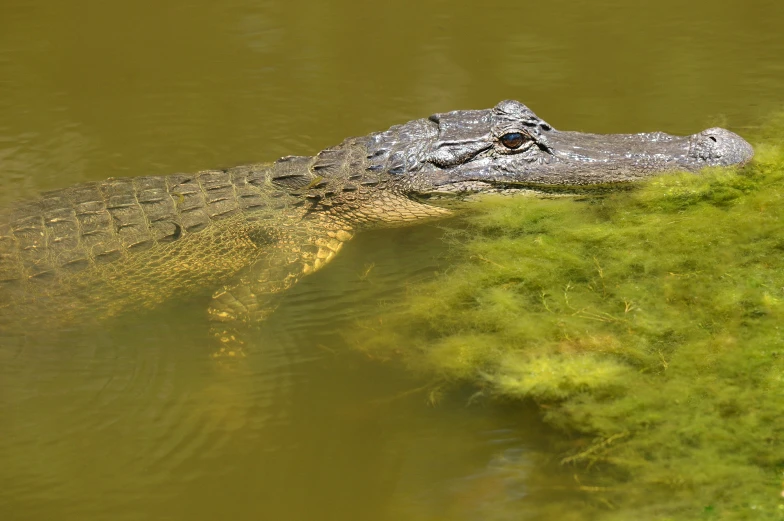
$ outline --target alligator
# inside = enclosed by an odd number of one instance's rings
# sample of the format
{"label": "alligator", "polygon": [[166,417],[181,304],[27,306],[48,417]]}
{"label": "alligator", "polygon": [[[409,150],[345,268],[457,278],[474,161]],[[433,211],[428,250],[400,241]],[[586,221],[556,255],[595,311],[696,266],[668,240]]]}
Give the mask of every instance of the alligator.
{"label": "alligator", "polygon": [[450,215],[454,211],[440,201],[445,197],[498,191],[571,192],[587,186],[626,183],[673,171],[697,172],[706,167],[740,165],[752,160],[753,148],[737,134],[716,127],[685,137],[660,132],[606,135],[556,130],[520,102],[507,100],[490,109],[440,113],[362,137],[350,138],[313,156],[287,156],[276,161],[194,173],[152,177],[116,178],[73,186],[43,194],[38,200],[21,203],[0,213],[0,336],[12,328],[34,329],[37,317],[43,322],[76,323],[113,316],[131,308],[152,306],[177,295],[194,295],[208,288],[212,293],[207,310],[220,345],[232,345],[239,324],[259,323],[274,307],[272,300],[303,277],[324,267],[359,230],[375,226],[394,226]]}

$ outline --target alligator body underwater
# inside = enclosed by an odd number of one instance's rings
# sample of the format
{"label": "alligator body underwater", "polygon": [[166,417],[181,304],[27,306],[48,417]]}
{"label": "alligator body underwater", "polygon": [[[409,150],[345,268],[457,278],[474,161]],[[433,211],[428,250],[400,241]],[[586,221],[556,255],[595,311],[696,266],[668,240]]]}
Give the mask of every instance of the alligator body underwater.
{"label": "alligator body underwater", "polygon": [[752,159],[752,148],[740,136],[716,127],[690,136],[673,136],[662,132],[607,135],[557,131],[518,101],[505,101],[490,109],[443,113],[392,127],[386,131],[349,139],[312,157],[284,157],[272,163],[157,177],[118,178],[61,189],[0,212],[0,328],[32,328],[36,318],[74,322],[111,316],[137,306],[150,306],[177,295],[213,290],[208,314],[227,340],[231,323],[254,323],[269,313],[269,299],[329,262],[356,232],[369,226],[398,225],[451,213],[434,202],[436,195],[515,190],[546,190],[550,188],[630,182],[668,171],[698,171],[704,167],[742,164]]}

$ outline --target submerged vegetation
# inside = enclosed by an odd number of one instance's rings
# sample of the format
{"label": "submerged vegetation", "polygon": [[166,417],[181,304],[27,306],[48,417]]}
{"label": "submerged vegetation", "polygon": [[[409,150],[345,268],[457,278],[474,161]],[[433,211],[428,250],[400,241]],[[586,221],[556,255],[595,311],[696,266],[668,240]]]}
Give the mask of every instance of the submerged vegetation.
{"label": "submerged vegetation", "polygon": [[784,230],[784,147],[784,116],[759,135],[755,162],[740,170],[711,170],[700,175],[678,174],[657,178],[632,190],[577,199],[504,198],[485,201],[463,229],[450,231],[460,261],[436,280],[414,289],[405,302],[357,330],[354,344],[374,358],[401,360],[413,369],[433,375],[440,382],[471,382],[482,396],[536,401],[546,421],[566,434],[560,445],[560,465],[572,466],[583,491],[576,502],[546,505],[550,519],[654,520],[731,519],[784,519]]}

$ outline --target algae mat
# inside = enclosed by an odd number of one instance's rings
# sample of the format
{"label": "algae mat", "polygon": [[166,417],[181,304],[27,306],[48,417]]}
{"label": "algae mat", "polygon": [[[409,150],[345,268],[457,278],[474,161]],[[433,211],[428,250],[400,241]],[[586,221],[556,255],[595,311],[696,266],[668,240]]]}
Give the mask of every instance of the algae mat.
{"label": "algae mat", "polygon": [[505,198],[486,201],[466,220],[467,226],[448,233],[460,262],[432,282],[415,288],[405,302],[384,311],[383,319],[361,323],[351,341],[374,358],[399,360],[434,377],[433,398],[450,382],[470,382],[478,387],[477,397],[538,402],[544,419],[564,432],[557,457],[561,466],[573,467],[575,500],[536,506],[547,519],[784,519],[784,233],[784,149],[784,117],[779,117],[757,136],[757,159],[744,169],[664,176],[630,191],[560,199]]}

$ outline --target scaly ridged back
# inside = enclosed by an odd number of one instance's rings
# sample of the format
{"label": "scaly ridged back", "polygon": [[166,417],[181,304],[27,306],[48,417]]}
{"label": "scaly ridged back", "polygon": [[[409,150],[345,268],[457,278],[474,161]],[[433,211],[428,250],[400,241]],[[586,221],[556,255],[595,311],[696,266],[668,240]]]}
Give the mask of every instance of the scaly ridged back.
{"label": "scaly ridged back", "polygon": [[5,218],[0,217],[0,282],[21,279],[54,277],[78,272],[93,266],[115,262],[125,256],[178,240],[189,234],[200,232],[214,222],[229,218],[240,213],[254,212],[275,204],[275,199],[286,199],[286,193],[265,185],[273,165],[250,165],[223,171],[205,171],[194,174],[178,174],[166,176],[112,179],[101,182],[84,184],[47,193],[40,200],[20,205],[10,210]]}
{"label": "scaly ridged back", "polygon": [[[303,235],[304,199],[291,194],[283,182],[294,177],[305,184],[311,176],[308,167],[313,158],[289,157],[272,164],[247,165],[226,170],[128,179],[111,179],[50,192],[33,202],[20,204],[0,216],[0,336],[12,329],[28,329],[55,319],[59,322],[112,316],[132,306],[152,306],[176,294],[214,290],[243,270],[256,265],[262,272],[270,262],[295,262],[304,246],[288,245],[293,235]],[[285,251],[281,254],[280,241],[287,241]]]}

